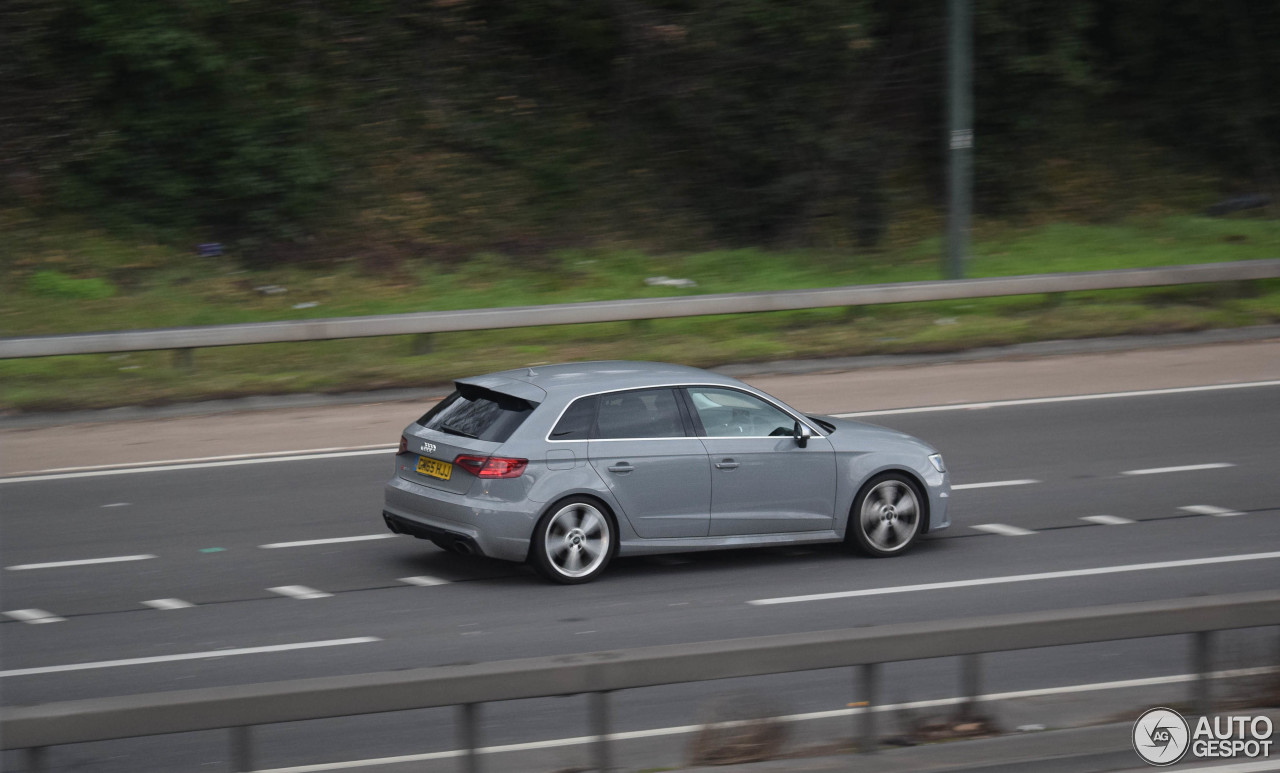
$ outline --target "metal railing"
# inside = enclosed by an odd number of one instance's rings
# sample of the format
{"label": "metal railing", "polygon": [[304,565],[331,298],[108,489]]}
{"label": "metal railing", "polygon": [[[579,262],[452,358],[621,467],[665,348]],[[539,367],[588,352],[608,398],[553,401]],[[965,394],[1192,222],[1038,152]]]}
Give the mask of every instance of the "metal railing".
{"label": "metal railing", "polygon": [[1280,258],[1151,268],[937,281],[910,282],[800,290],[705,295],[383,315],[8,338],[0,339],[0,359],[172,349],[180,351],[208,347],[401,335],[425,335],[450,332],[659,319],[698,316],[952,300],[1015,295],[1105,290],[1280,278]]}
{"label": "metal railing", "polygon": [[266,724],[457,705],[467,772],[479,771],[477,705],[488,702],[578,694],[590,695],[593,765],[601,771],[610,769],[609,693],[623,689],[844,667],[857,667],[862,692],[872,704],[860,712],[860,747],[874,749],[878,664],[964,655],[965,697],[971,703],[980,694],[978,656],[984,653],[1182,634],[1193,635],[1192,669],[1198,675],[1190,694],[1198,714],[1211,712],[1212,635],[1214,631],[1280,625],[1280,591],[1266,591],[1219,596],[825,631],[421,669],[73,701],[0,709],[0,750],[28,749],[28,771],[45,771],[43,748],[56,745],[226,728],[230,729],[234,771],[252,771],[251,726]]}

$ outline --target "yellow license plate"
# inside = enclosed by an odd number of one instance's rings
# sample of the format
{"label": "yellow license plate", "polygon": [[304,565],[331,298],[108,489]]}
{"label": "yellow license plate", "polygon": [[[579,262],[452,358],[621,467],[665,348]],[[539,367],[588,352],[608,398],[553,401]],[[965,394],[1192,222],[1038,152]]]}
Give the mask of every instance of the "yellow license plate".
{"label": "yellow license plate", "polygon": [[420,456],[416,469],[416,472],[444,480],[450,480],[453,465],[447,462]]}

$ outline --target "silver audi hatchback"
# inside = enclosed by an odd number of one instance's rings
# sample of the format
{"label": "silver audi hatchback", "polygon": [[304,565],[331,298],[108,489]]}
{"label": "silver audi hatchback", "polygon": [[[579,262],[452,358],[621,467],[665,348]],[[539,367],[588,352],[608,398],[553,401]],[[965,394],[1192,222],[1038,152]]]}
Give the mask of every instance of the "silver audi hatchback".
{"label": "silver audi hatchback", "polygon": [[598,577],[614,556],[843,541],[874,557],[903,554],[922,534],[950,526],[947,510],[950,482],[940,453],[922,441],[896,431],[857,422],[804,414],[736,379],[685,366],[619,361],[562,364],[501,372],[457,381],[455,391],[404,431],[395,460],[395,474],[386,485],[383,518],[390,531],[427,539],[446,550],[532,564],[545,577],[559,583],[582,583]]}

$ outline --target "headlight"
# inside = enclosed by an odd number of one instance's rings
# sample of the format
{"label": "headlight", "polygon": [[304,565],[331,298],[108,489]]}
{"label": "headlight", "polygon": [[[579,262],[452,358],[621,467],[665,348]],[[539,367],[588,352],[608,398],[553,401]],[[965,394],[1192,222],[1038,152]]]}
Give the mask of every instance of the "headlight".
{"label": "headlight", "polygon": [[945,473],[946,469],[941,454],[934,454],[927,457],[937,471],[940,473]]}

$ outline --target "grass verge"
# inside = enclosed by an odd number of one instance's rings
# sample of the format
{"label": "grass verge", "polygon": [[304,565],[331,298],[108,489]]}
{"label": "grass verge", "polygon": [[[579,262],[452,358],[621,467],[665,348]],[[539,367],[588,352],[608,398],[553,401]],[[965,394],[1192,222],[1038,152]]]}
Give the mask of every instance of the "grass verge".
{"label": "grass verge", "polygon": [[[168,351],[0,361],[0,405],[9,410],[33,411],[160,403],[257,394],[344,391],[440,384],[462,375],[546,362],[607,358],[668,360],[703,366],[783,358],[944,351],[1038,340],[1184,331],[1280,322],[1280,281],[1241,285],[1195,286],[804,311],[435,335],[425,353],[421,341],[400,337],[197,350],[187,370]],[[223,261],[179,256],[155,247],[131,252],[97,235],[82,243],[35,244],[0,277],[6,301],[0,316],[0,328],[6,336],[373,314],[937,279],[941,243],[934,238],[868,257],[813,251],[730,250],[663,256],[611,250],[577,250],[524,259],[482,254],[458,266],[404,263],[372,272],[355,257],[350,264],[249,272]],[[1106,226],[1054,225],[1025,230],[990,223],[980,227],[968,276],[995,276],[1280,257],[1280,222],[1263,220],[1168,217]],[[698,287],[685,290],[647,286],[644,278],[661,275],[695,280]]]}

